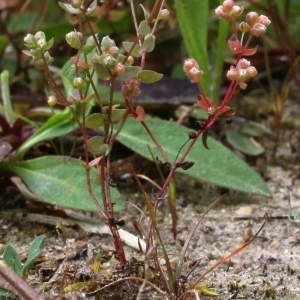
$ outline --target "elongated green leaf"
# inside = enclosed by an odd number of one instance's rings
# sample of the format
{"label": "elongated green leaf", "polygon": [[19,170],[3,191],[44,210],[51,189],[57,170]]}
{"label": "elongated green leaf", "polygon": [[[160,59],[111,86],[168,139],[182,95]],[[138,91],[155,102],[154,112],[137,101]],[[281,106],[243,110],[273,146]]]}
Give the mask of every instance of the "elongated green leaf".
{"label": "elongated green leaf", "polygon": [[234,147],[240,151],[244,153],[249,155],[256,156],[261,154],[264,152],[264,148],[254,141],[254,139],[246,136],[240,133],[233,129],[228,129],[230,130],[226,130],[226,137],[228,142]]}
{"label": "elongated green leaf", "polygon": [[[69,158],[60,156],[47,156],[35,159],[18,163],[4,162],[0,163],[0,169],[6,169],[15,173],[20,176],[30,190],[46,202],[61,207],[89,211],[98,211],[95,205],[89,195],[87,188],[85,171],[79,160]],[[95,184],[94,181],[97,177],[97,171],[93,168],[90,173],[92,189],[101,206],[101,193],[100,186]],[[111,189],[111,194],[112,200],[115,204],[114,209],[118,211],[122,210],[124,207],[123,203],[119,201],[120,196],[118,191],[115,189]]]}
{"label": "elongated green leaf", "polygon": [[[210,150],[204,148],[200,140],[196,144],[188,156],[186,160],[195,162],[194,166],[186,171],[179,169],[177,170],[206,182],[251,194],[270,196],[270,193],[266,184],[260,176],[244,162],[236,156],[230,151],[215,140],[208,138],[207,140]],[[179,149],[188,140],[188,129],[178,125],[173,122],[169,122],[157,119],[147,119],[146,123],[155,137],[159,141],[168,157],[170,162],[173,163]],[[147,148],[148,144],[153,154],[161,159],[161,155],[147,134],[144,128],[138,124],[134,119],[130,119],[126,123],[119,136],[119,141],[136,152],[151,160],[151,156]]]}
{"label": "elongated green leaf", "polygon": [[[215,68],[214,73],[212,77],[212,93],[215,105],[219,105],[220,101],[219,97],[220,93],[220,86],[221,88],[223,70],[225,53],[228,47],[227,44],[227,40],[229,24],[231,24],[227,21],[219,19],[218,33],[216,55]],[[222,4],[220,0],[220,5]]]}
{"label": "elongated green leaf", "polygon": [[140,72],[138,76],[144,84],[145,83],[151,83],[155,82],[159,80],[163,77],[163,75],[153,71],[149,70],[144,70]]}
{"label": "elongated green leaf", "polygon": [[9,244],[7,245],[6,245],[3,256],[3,259],[6,264],[20,276],[22,276],[22,264],[21,262],[14,246],[10,244]]}
{"label": "elongated green leaf", "polygon": [[22,278],[26,279],[27,278],[32,267],[36,259],[41,255],[42,251],[42,249],[46,241],[46,236],[42,235],[41,235],[37,237],[36,237],[31,246],[28,252],[28,255],[27,260],[26,260],[22,269]]}
{"label": "elongated green leaf", "polygon": [[77,125],[68,107],[64,111],[51,117],[44,125],[40,128],[27,140],[22,145],[18,150],[15,155],[15,159],[21,156],[29,149],[36,144],[42,141],[56,137],[61,136],[75,129]]}
{"label": "elongated green leaf", "polygon": [[210,87],[212,82],[211,79],[211,75],[209,71],[209,64],[207,44],[208,20],[209,0],[175,0],[175,5],[177,17],[179,22],[182,35],[190,57],[194,58],[198,63],[200,67],[204,72],[205,74],[201,80],[201,84],[207,96],[211,96],[210,94],[211,92]]}
{"label": "elongated green leaf", "polygon": [[0,296],[6,296],[10,294],[10,291],[0,288]]}

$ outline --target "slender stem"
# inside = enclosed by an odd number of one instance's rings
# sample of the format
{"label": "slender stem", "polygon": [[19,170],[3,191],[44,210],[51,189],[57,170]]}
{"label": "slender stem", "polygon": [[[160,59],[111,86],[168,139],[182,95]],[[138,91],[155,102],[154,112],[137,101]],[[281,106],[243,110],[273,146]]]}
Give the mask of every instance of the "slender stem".
{"label": "slender stem", "polygon": [[162,2],[163,4],[164,0],[157,0],[155,3],[153,8],[151,12],[149,18],[148,16],[147,23],[150,24],[151,24],[153,20],[157,17],[158,13],[162,6]]}
{"label": "slender stem", "polygon": [[135,28],[136,32],[136,35],[139,36],[138,30],[138,26],[135,10],[133,0],[130,0],[131,13],[133,18]]}
{"label": "slender stem", "polygon": [[20,277],[10,268],[2,261],[0,259],[0,274],[3,278],[4,280],[8,282],[10,286],[12,286],[14,290],[18,293],[18,295],[22,297],[26,300],[43,300],[47,299],[44,296],[37,294],[35,290],[33,289]]}
{"label": "slender stem", "polygon": [[[155,31],[159,21],[158,17],[157,19],[156,17],[155,22],[152,29],[151,34],[153,35]],[[161,0],[163,1],[160,1],[160,6],[159,10],[156,15],[157,16],[158,16],[160,9],[161,11],[164,5],[165,0]],[[149,25],[149,21],[151,14],[148,19],[148,23]],[[154,6],[153,11],[155,8]]]}
{"label": "slender stem", "polygon": [[144,121],[141,122],[141,123],[154,143],[160,152],[166,163],[167,161],[168,163],[168,159],[163,149],[150,130]]}

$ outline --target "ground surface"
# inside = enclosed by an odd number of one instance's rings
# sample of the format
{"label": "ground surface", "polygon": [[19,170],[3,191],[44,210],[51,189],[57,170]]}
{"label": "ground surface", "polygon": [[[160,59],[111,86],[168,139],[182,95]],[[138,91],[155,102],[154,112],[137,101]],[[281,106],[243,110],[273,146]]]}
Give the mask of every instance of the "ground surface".
{"label": "ground surface", "polygon": [[[289,209],[287,191],[283,188],[287,186],[291,197],[292,217],[300,208],[299,202],[300,194],[298,180],[293,181],[294,171],[283,171],[280,167],[267,168],[271,178],[268,184],[273,195],[273,199],[262,199],[233,192],[229,193],[228,199],[220,204],[207,215],[192,238],[188,252],[188,259],[192,261],[200,259],[200,263],[193,274],[189,279],[193,281],[221,258],[239,247],[253,234],[257,231],[263,222],[265,214],[269,214],[269,220],[259,235],[248,248],[206,276],[201,283],[213,288],[215,292],[219,294],[218,299],[298,299],[299,295],[300,273],[300,229],[298,224],[288,218]],[[60,288],[74,282],[86,282],[82,291],[90,291],[95,290],[95,286],[90,286],[87,282],[97,281],[99,287],[99,281],[110,268],[108,263],[97,276],[91,270],[95,256],[99,251],[101,247],[114,249],[111,238],[106,235],[86,235],[77,227],[70,228],[68,237],[59,234],[55,227],[19,220],[14,222],[3,217],[0,221],[2,237],[6,236],[10,242],[16,246],[20,254],[26,253],[33,234],[42,233],[47,235],[47,242],[44,248],[44,262],[36,267],[29,278],[32,285],[38,285],[37,290],[43,289],[58,292]],[[182,244],[200,215],[197,211],[202,211],[219,194],[218,190],[211,187],[207,186],[198,190],[194,186],[194,192],[199,194],[200,203],[194,204],[187,204],[181,199],[178,208],[179,223],[177,242],[173,241],[170,218],[167,214],[162,220],[161,232],[171,258],[174,262],[178,258]],[[153,291],[146,292],[142,299],[164,299],[164,297]],[[126,245],[127,256],[142,259],[142,255]],[[114,294],[114,299],[119,299],[114,290],[107,293],[109,299]],[[125,229],[134,232],[129,224]],[[79,294],[75,294],[73,299],[80,299]],[[134,212],[130,209],[125,214],[129,215]],[[210,297],[201,295],[202,300]],[[64,278],[63,273],[69,274]],[[208,195],[205,200],[204,193]]]}
{"label": "ground surface", "polygon": [[[267,217],[268,220],[256,239],[247,248],[227,262],[209,273],[199,284],[212,288],[218,295],[215,299],[283,299],[290,300],[300,299],[300,226],[292,219],[300,210],[299,145],[297,138],[298,118],[290,114],[299,112],[299,107],[289,108],[287,131],[283,131],[276,157],[274,167],[265,164],[259,168],[267,182],[273,197],[269,199],[242,194],[233,191],[206,216],[193,236],[188,249],[187,262],[201,261],[188,279],[188,283],[192,284],[202,274],[215,263],[242,245],[258,231]],[[1,204],[22,211],[19,215],[7,215],[1,205],[0,217],[0,254],[8,242],[15,245],[21,257],[25,258],[31,241],[36,235],[44,234],[48,237],[42,257],[29,276],[28,281],[39,292],[52,293],[65,292],[65,298],[73,299],[136,299],[139,285],[113,285],[105,289],[101,296],[94,293],[111,281],[112,274],[119,279],[123,276],[136,276],[143,263],[143,255],[131,247],[125,245],[126,257],[138,259],[126,269],[115,270],[117,263],[113,259],[99,267],[94,262],[101,249],[114,249],[113,242],[104,225],[86,225],[86,220],[78,226],[79,221],[73,221],[73,226],[64,228],[52,210],[25,199],[11,183],[2,184]],[[182,175],[176,175],[178,191],[177,213],[179,218],[177,227],[178,235],[175,242],[172,233],[171,218],[166,207],[162,207],[158,217],[161,234],[173,265],[177,262],[182,246],[191,230],[205,209],[224,192],[207,184],[200,184],[194,180]],[[124,189],[124,200],[137,204],[140,208],[144,208],[140,195],[128,187],[134,182],[123,178],[118,181],[119,186]],[[141,213],[129,204],[122,217],[127,221],[123,229],[137,235],[130,221],[140,219]],[[163,295],[147,287],[140,299],[167,299]],[[274,146],[269,137],[262,143],[267,149],[261,160],[271,162],[271,153]],[[146,169],[151,168],[140,157],[134,157],[135,163]],[[210,299],[210,296],[200,294],[200,299]],[[89,234],[86,232],[97,232],[100,227],[100,233]],[[88,221],[98,218],[87,216]],[[41,215],[37,224],[38,218],[32,214]],[[158,286],[160,281],[153,280]],[[161,256],[161,247],[157,246]],[[66,288],[74,293],[67,293]],[[115,172],[115,176],[123,176]],[[190,299],[196,299],[193,294]],[[6,299],[19,299],[11,297]]]}

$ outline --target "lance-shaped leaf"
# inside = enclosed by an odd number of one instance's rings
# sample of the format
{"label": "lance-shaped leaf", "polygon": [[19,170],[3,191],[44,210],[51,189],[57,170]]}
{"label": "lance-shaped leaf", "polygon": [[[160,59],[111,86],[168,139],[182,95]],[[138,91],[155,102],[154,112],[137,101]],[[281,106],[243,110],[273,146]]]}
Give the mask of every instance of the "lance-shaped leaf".
{"label": "lance-shaped leaf", "polygon": [[[207,141],[210,147],[209,150],[205,149],[199,140],[185,160],[195,162],[194,166],[187,170],[178,169],[178,172],[182,172],[200,180],[224,187],[241,191],[246,193],[262,195],[270,197],[270,193],[266,184],[258,173],[257,173],[243,161],[235,155],[228,149],[208,136]],[[187,139],[190,130],[173,122],[147,118],[145,121],[152,133],[156,138],[164,150],[168,158],[170,163],[173,163],[179,150]],[[137,153],[151,160],[152,157],[148,150],[148,144],[154,156],[161,159],[161,155],[143,127],[138,124],[134,119],[129,119],[120,133],[118,137],[119,141]]]}
{"label": "lance-shaped leaf", "polygon": [[[46,156],[35,159],[17,163],[5,162],[0,162],[0,169],[8,170],[20,176],[31,192],[32,192],[47,203],[61,207],[66,208],[97,212],[98,210],[91,198],[88,192],[86,181],[86,172],[82,165],[83,162],[79,160],[61,156]],[[101,188],[94,182],[99,176],[95,168],[90,168],[91,188],[102,207]],[[119,211],[124,208],[124,204],[120,200],[120,194],[114,187],[110,192],[115,211]]]}

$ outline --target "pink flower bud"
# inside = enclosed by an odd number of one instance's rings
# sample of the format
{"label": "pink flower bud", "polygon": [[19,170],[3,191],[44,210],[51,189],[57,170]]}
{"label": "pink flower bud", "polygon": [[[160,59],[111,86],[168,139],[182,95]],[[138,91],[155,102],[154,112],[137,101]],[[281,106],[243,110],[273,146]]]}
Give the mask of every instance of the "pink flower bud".
{"label": "pink flower bud", "polygon": [[139,80],[132,79],[126,84],[122,86],[122,95],[125,97],[129,97],[131,98],[139,96],[141,92],[140,88],[139,88],[141,81]]}
{"label": "pink flower bud", "polygon": [[224,1],[222,6],[225,11],[230,12],[232,9],[234,5],[234,2],[231,0],[226,0]]}
{"label": "pink flower bud", "polygon": [[135,121],[142,122],[145,118],[145,113],[144,109],[140,106],[138,106],[137,105],[136,110],[137,115],[135,119],[137,120]]}
{"label": "pink flower bud", "polygon": [[265,33],[267,29],[266,26],[262,25],[264,24],[258,23],[256,24],[255,24],[251,30],[251,34],[255,36],[257,36],[261,35]]}
{"label": "pink flower bud", "polygon": [[255,77],[257,74],[258,73],[255,67],[253,66],[251,66],[247,68],[247,75],[250,77]]}
{"label": "pink flower bud", "polygon": [[230,14],[231,15],[233,19],[235,19],[243,13],[244,9],[243,7],[238,6],[234,6]]}
{"label": "pink flower bud", "polygon": [[190,79],[192,83],[196,83],[199,82],[202,77],[204,73],[203,71],[198,69],[198,68],[195,67],[191,69],[187,72],[186,73],[189,78]]}
{"label": "pink flower bud", "polygon": [[245,88],[246,90],[247,84],[243,82],[239,82],[239,84],[240,88],[244,90]]}
{"label": "pink flower bud", "polygon": [[250,67],[250,61],[249,61],[245,59],[240,59],[237,65],[237,68],[238,70],[243,69],[248,69],[246,68]]}
{"label": "pink flower bud", "polygon": [[202,70],[200,70],[198,63],[192,58],[190,58],[185,60],[184,65],[183,67],[184,71],[191,81],[193,83],[199,82],[204,73]]}
{"label": "pink flower bud", "polygon": [[236,80],[239,74],[237,70],[234,66],[231,66],[226,75],[226,77],[230,80]]}
{"label": "pink flower bud", "polygon": [[199,67],[196,61],[192,58],[189,58],[185,60],[183,68],[185,72],[186,72],[194,67],[197,67],[199,70]]}
{"label": "pink flower bud", "polygon": [[216,9],[215,8],[215,13],[220,19],[229,20],[230,20],[230,17],[228,13],[224,12],[223,8],[224,7],[220,6]]}
{"label": "pink flower bud", "polygon": [[260,17],[259,15],[258,22],[259,23],[260,23],[267,27],[268,26],[269,26],[271,22],[268,18],[269,17],[267,17],[263,15],[261,15]]}
{"label": "pink flower bud", "polygon": [[246,21],[247,23],[250,27],[251,29],[258,21],[258,14],[255,12],[251,12],[247,14],[246,17]]}

